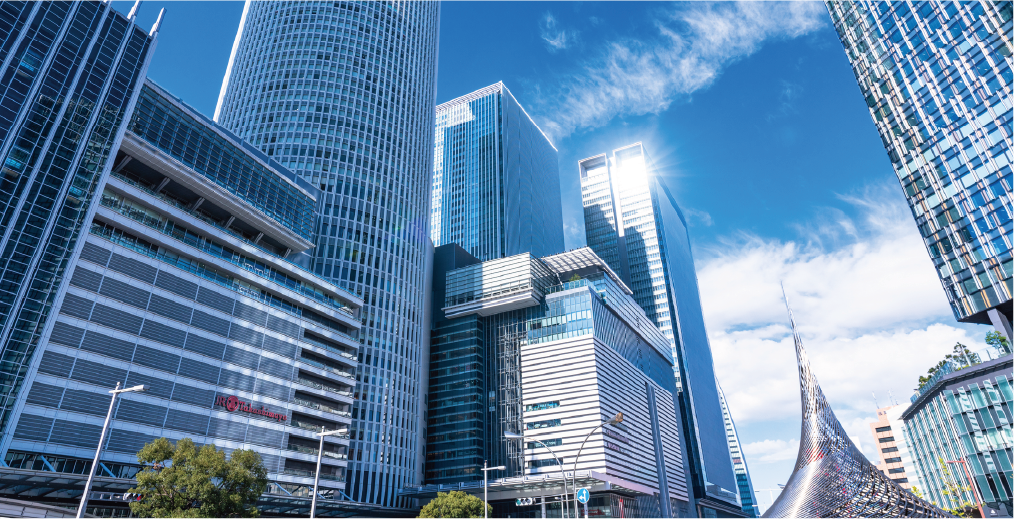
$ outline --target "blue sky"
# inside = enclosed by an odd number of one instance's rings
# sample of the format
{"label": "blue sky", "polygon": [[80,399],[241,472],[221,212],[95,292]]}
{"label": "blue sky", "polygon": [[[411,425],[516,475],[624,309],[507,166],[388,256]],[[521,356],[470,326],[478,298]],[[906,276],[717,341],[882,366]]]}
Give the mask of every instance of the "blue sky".
{"label": "blue sky", "polygon": [[[567,246],[584,245],[577,160],[642,140],[688,216],[716,370],[730,402],[757,489],[775,488],[786,480],[794,462],[799,431],[798,384],[778,283],[784,282],[816,372],[841,421],[869,455],[876,457],[867,423],[875,419],[876,404],[907,401],[918,376],[959,341],[978,349],[988,328],[955,323],[844,54],[821,3],[780,3],[446,2],[442,5],[437,103],[446,101],[502,80],[558,147]],[[204,113],[212,115],[242,8],[239,2],[151,2],[144,2],[138,22],[149,27],[163,5],[168,10],[149,74],[154,80]],[[129,10],[131,3],[116,2],[118,9]]]}

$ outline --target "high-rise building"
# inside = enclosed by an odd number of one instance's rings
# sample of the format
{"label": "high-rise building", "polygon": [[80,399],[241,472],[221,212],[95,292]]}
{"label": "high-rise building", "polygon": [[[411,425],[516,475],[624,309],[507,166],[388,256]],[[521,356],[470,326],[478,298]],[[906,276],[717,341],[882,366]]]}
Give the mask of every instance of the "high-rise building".
{"label": "high-rise building", "polygon": [[719,383],[719,395],[724,418],[729,448],[744,514],[748,517],[760,517],[759,505],[753,487],[745,457],[742,451],[735,424],[732,417],[723,391]]}
{"label": "high-rise building", "polygon": [[1012,356],[1004,351],[1000,357],[982,353],[972,355],[968,365],[958,365],[952,360],[912,396],[912,403],[901,415],[922,495],[939,506],[950,509],[963,506],[964,502],[984,505],[984,517],[1009,517],[1014,511],[1012,504],[1012,460],[1014,456],[1014,437],[1011,420],[1014,403]]}
{"label": "high-rise building", "polygon": [[[307,513],[319,446],[316,431],[349,429],[357,360],[360,298],[295,264],[312,245],[313,211],[319,191],[149,81],[142,87],[123,137],[113,151],[114,165],[103,172],[93,209],[82,230],[80,251],[67,262],[70,281],[56,291],[52,324],[46,327],[11,421],[13,432],[2,439],[3,477],[32,483],[1,488],[0,493],[67,504],[78,500],[109,408],[109,391],[117,383],[149,386],[145,393],[124,393],[114,409],[98,475],[106,478],[93,488],[101,497],[90,502],[91,513],[119,516],[128,503],[108,496],[132,488],[138,467],[136,455],[144,444],[162,436],[173,442],[185,437],[229,451],[241,447],[259,452],[271,483],[258,505],[266,512],[280,507]],[[329,437],[324,446],[319,478],[323,496],[336,498],[345,489],[348,435]],[[347,513],[337,499],[323,499],[320,510]]]}
{"label": "high-rise building", "polygon": [[[434,298],[441,297],[442,319],[434,329],[431,351],[427,456],[427,485],[404,489],[404,495],[430,499],[446,482],[468,492],[482,493],[482,461],[505,466],[505,470],[491,474],[490,497],[496,517],[560,517],[561,504],[553,498],[563,493],[560,461],[569,473],[586,435],[621,411],[624,420],[591,435],[581,451],[576,473],[578,487],[590,488],[591,500],[581,513],[588,516],[687,517],[693,513],[687,490],[679,428],[679,409],[668,339],[649,321],[619,277],[587,247],[539,259],[528,253],[480,262],[454,243],[437,248],[435,260],[444,281],[435,283]],[[524,434],[524,441],[507,440],[506,432]],[[516,503],[515,497],[533,497],[532,503]]]}
{"label": "high-rise building", "polygon": [[864,2],[827,2],[827,8],[850,61],[858,83],[906,197],[957,321],[992,325],[1011,340],[1012,232],[1012,117],[1012,11],[1011,2]]}
{"label": "high-rise building", "polygon": [[397,488],[422,481],[426,366],[428,359],[429,198],[432,163],[439,5],[435,2],[246,2],[214,119],[322,191],[316,207],[318,218],[311,270],[364,298],[356,405],[354,409],[347,494],[356,501],[399,507]]}
{"label": "high-rise building", "polygon": [[909,407],[905,405],[894,405],[883,408],[877,410],[877,421],[869,424],[875,442],[873,447],[877,449],[880,461],[877,465],[878,469],[903,488],[909,490],[913,487],[922,488],[917,475],[908,442],[905,437],[904,423],[901,419],[902,413]]}
{"label": "high-rise building", "polygon": [[633,292],[633,297],[651,320],[670,341],[679,387],[679,399],[693,494],[700,515],[715,513],[742,514],[737,485],[730,457],[710,347],[705,328],[696,275],[686,222],[677,204],[640,143],[613,150],[612,155],[603,154],[579,161],[587,245],[616,271]]}
{"label": "high-rise building", "polygon": [[564,248],[562,212],[557,150],[504,85],[500,82],[437,106],[433,179],[432,183],[431,236],[435,247],[454,242],[481,261],[528,253],[540,257],[562,252]]}
{"label": "high-rise building", "polygon": [[0,300],[0,436],[9,438],[15,405],[23,395],[28,371],[37,363],[43,332],[50,327],[58,292],[64,283],[69,260],[82,245],[79,236],[95,210],[93,200],[102,183],[102,176],[123,133],[127,115],[137,95],[154,45],[158,24],[149,33],[133,24],[137,5],[127,17],[113,10],[107,2],[6,2],[0,5],[0,116],[0,156],[4,157],[0,172]]}

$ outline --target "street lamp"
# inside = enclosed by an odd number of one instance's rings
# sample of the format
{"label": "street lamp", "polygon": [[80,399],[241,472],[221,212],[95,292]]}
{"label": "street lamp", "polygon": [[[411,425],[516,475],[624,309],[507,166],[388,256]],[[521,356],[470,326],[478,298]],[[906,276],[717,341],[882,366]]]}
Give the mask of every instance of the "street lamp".
{"label": "street lamp", "polygon": [[976,505],[979,510],[981,517],[986,517],[983,510],[983,507],[976,491],[975,483],[971,476],[965,459],[958,459],[960,460],[946,461],[947,464],[956,463],[960,463],[963,467],[969,483],[969,488],[976,502]]}
{"label": "street lamp", "polygon": [[482,469],[484,473],[484,518],[488,519],[488,472],[494,470],[506,470],[506,466],[488,467],[487,460],[484,460],[484,466]]}
{"label": "street lamp", "polygon": [[[558,462],[561,472],[564,488],[564,499],[562,503],[564,505],[563,509],[569,510],[569,505],[566,505],[567,502],[566,497],[568,495],[567,480],[564,470],[564,465],[562,459],[558,456],[555,453],[550,447],[541,441],[535,438],[530,439],[538,443],[548,450]],[[509,431],[505,431],[504,437],[509,440],[519,440],[524,441],[525,437],[521,434],[514,433]],[[522,449],[524,449],[524,445],[522,445]]]}
{"label": "street lamp", "polygon": [[329,431],[326,431],[323,425],[320,432],[314,433],[320,437],[320,442],[316,467],[310,514],[311,519],[315,518],[315,511],[318,494],[318,488],[324,444],[324,437],[327,436],[347,434],[348,430],[346,429],[341,429]]}
{"label": "street lamp", "polygon": [[613,425],[622,422],[623,418],[623,412],[618,412],[613,418],[602,423],[590,431],[586,436],[580,447],[574,462],[573,479],[574,483],[573,487],[575,491],[574,506],[575,517],[579,517],[579,510],[576,493],[577,492],[576,473],[579,456],[585,444],[593,433],[607,425]]}
{"label": "street lamp", "polygon": [[132,392],[141,392],[149,390],[147,385],[139,385],[128,388],[120,389],[121,383],[117,381],[115,389],[108,392],[112,395],[110,406],[100,436],[94,460],[90,470],[77,512],[76,517],[80,519],[84,514],[88,500],[88,498],[98,464],[100,463],[100,456],[102,447],[113,413],[116,400],[119,393]]}

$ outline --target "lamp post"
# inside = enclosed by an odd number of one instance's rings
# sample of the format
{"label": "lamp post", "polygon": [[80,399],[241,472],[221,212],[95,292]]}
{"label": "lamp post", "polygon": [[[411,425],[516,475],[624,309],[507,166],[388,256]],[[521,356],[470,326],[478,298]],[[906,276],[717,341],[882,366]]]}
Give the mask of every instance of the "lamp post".
{"label": "lamp post", "polygon": [[987,517],[984,513],[982,504],[979,498],[975,487],[975,483],[971,476],[965,459],[958,459],[960,460],[946,461],[947,464],[958,463],[962,465],[969,483],[969,487],[980,513],[980,517]]}
{"label": "lamp post", "polygon": [[574,517],[579,517],[579,509],[576,497],[577,487],[576,478],[577,462],[585,444],[593,433],[607,425],[611,425],[622,422],[623,418],[623,412],[618,412],[613,418],[602,423],[590,431],[586,436],[582,443],[574,460],[573,479],[574,483],[573,487],[575,491],[574,507],[575,515]]}
{"label": "lamp post", "polygon": [[[563,504],[562,510],[569,510],[566,497],[568,494],[567,479],[564,470],[564,465],[562,459],[558,456],[555,453],[550,447],[541,441],[533,437],[532,440],[538,443],[548,450],[558,462],[561,472],[564,488],[564,499],[561,504]],[[509,431],[505,431],[504,435],[507,440],[519,440],[524,441],[525,437],[521,434],[514,433]]]}
{"label": "lamp post", "polygon": [[105,437],[111,421],[117,396],[121,393],[128,392],[140,392],[147,391],[148,385],[139,385],[128,388],[120,389],[121,383],[117,382],[115,388],[108,392],[112,395],[109,409],[100,436],[95,455],[76,515],[79,519],[83,517],[87,504],[90,491],[96,471],[97,466],[100,462],[100,456]]}
{"label": "lamp post", "polygon": [[315,517],[315,511],[318,494],[318,489],[324,443],[324,436],[341,435],[345,434],[349,431],[346,429],[341,429],[329,431],[326,431],[323,425],[320,432],[314,433],[320,437],[320,441],[316,466],[314,486],[311,504],[310,517],[312,519]]}
{"label": "lamp post", "polygon": [[506,470],[506,466],[488,467],[487,460],[484,460],[484,466],[482,469],[484,473],[484,518],[488,519],[488,472],[494,470]]}

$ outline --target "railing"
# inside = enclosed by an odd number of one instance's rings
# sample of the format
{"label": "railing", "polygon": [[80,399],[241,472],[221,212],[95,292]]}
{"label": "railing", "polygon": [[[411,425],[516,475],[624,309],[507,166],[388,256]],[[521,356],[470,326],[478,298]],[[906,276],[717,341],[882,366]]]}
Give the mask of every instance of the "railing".
{"label": "railing", "polygon": [[[316,455],[320,452],[318,448],[309,447],[305,446],[292,444],[291,443],[287,445],[287,449],[307,454]],[[348,455],[332,451],[324,450],[322,455],[331,458],[341,460],[346,460]]]}
{"label": "railing", "polygon": [[[290,426],[317,433],[321,432],[321,427],[317,425],[300,422],[293,420],[290,424]],[[343,439],[350,439],[350,435],[347,434],[343,435],[331,435],[332,438]]]}
{"label": "railing", "polygon": [[313,402],[296,397],[292,401],[297,404],[305,407],[346,417],[350,417],[352,412],[337,410],[339,409],[321,403]]}
{"label": "railing", "polygon": [[337,354],[345,358],[352,360],[357,360],[357,356],[353,354],[340,349],[335,346],[312,339],[305,336],[301,339],[310,344],[327,350]]}
{"label": "railing", "polygon": [[343,396],[351,398],[354,393],[350,390],[342,390],[301,377],[296,380],[300,384],[317,389],[334,393]]}
{"label": "railing", "polygon": [[341,370],[335,367],[329,366],[321,362],[303,357],[299,357],[298,360],[305,363],[323,370],[327,371],[349,378],[354,378],[353,374],[349,372]]}
{"label": "railing", "polygon": [[1006,352],[992,347],[988,347],[967,354],[950,361],[946,362],[934,372],[933,376],[918,388],[911,397],[910,400],[913,404],[923,395],[933,390],[934,387],[938,381],[949,374],[990,360],[994,360],[1003,356],[1010,355],[1010,352]]}
{"label": "railing", "polygon": [[[304,477],[313,478],[315,477],[315,471],[288,468],[284,468],[281,473],[284,474]],[[320,475],[320,479],[323,479],[332,481],[345,482],[345,476],[341,475],[322,473]]]}
{"label": "railing", "polygon": [[[225,227],[220,223],[198,212],[175,200],[160,193],[155,193],[151,188],[120,173],[115,172],[110,174],[117,179],[142,191],[200,220],[221,230],[251,246],[269,255],[279,259],[285,261],[287,265],[307,273],[315,277],[319,277],[311,271],[297,264],[291,262],[276,253],[265,248],[253,242],[253,241],[231,229]],[[332,285],[337,291],[345,293],[354,298],[358,299],[360,298],[350,291],[337,285]]]}
{"label": "railing", "polygon": [[[254,261],[239,255],[244,261],[237,259],[235,254],[226,255],[222,253],[221,247],[213,245],[203,238],[196,243],[191,243],[180,239],[180,237],[166,229],[166,222],[150,218],[144,218],[145,215],[132,211],[121,203],[117,208],[103,196],[100,201],[101,205],[113,210],[122,215],[149,227],[164,235],[186,244],[210,255],[234,265],[263,279],[297,293],[323,305],[340,311],[352,316],[353,311],[335,300],[299,283],[294,280],[290,283],[284,282],[269,274],[275,271],[269,267],[258,268]],[[167,197],[156,194],[152,191],[146,190],[150,194],[157,197],[197,218],[215,225],[214,222],[185,207]],[[126,178],[119,175],[114,174],[119,180]],[[216,225],[218,229],[226,230],[219,225]]]}

